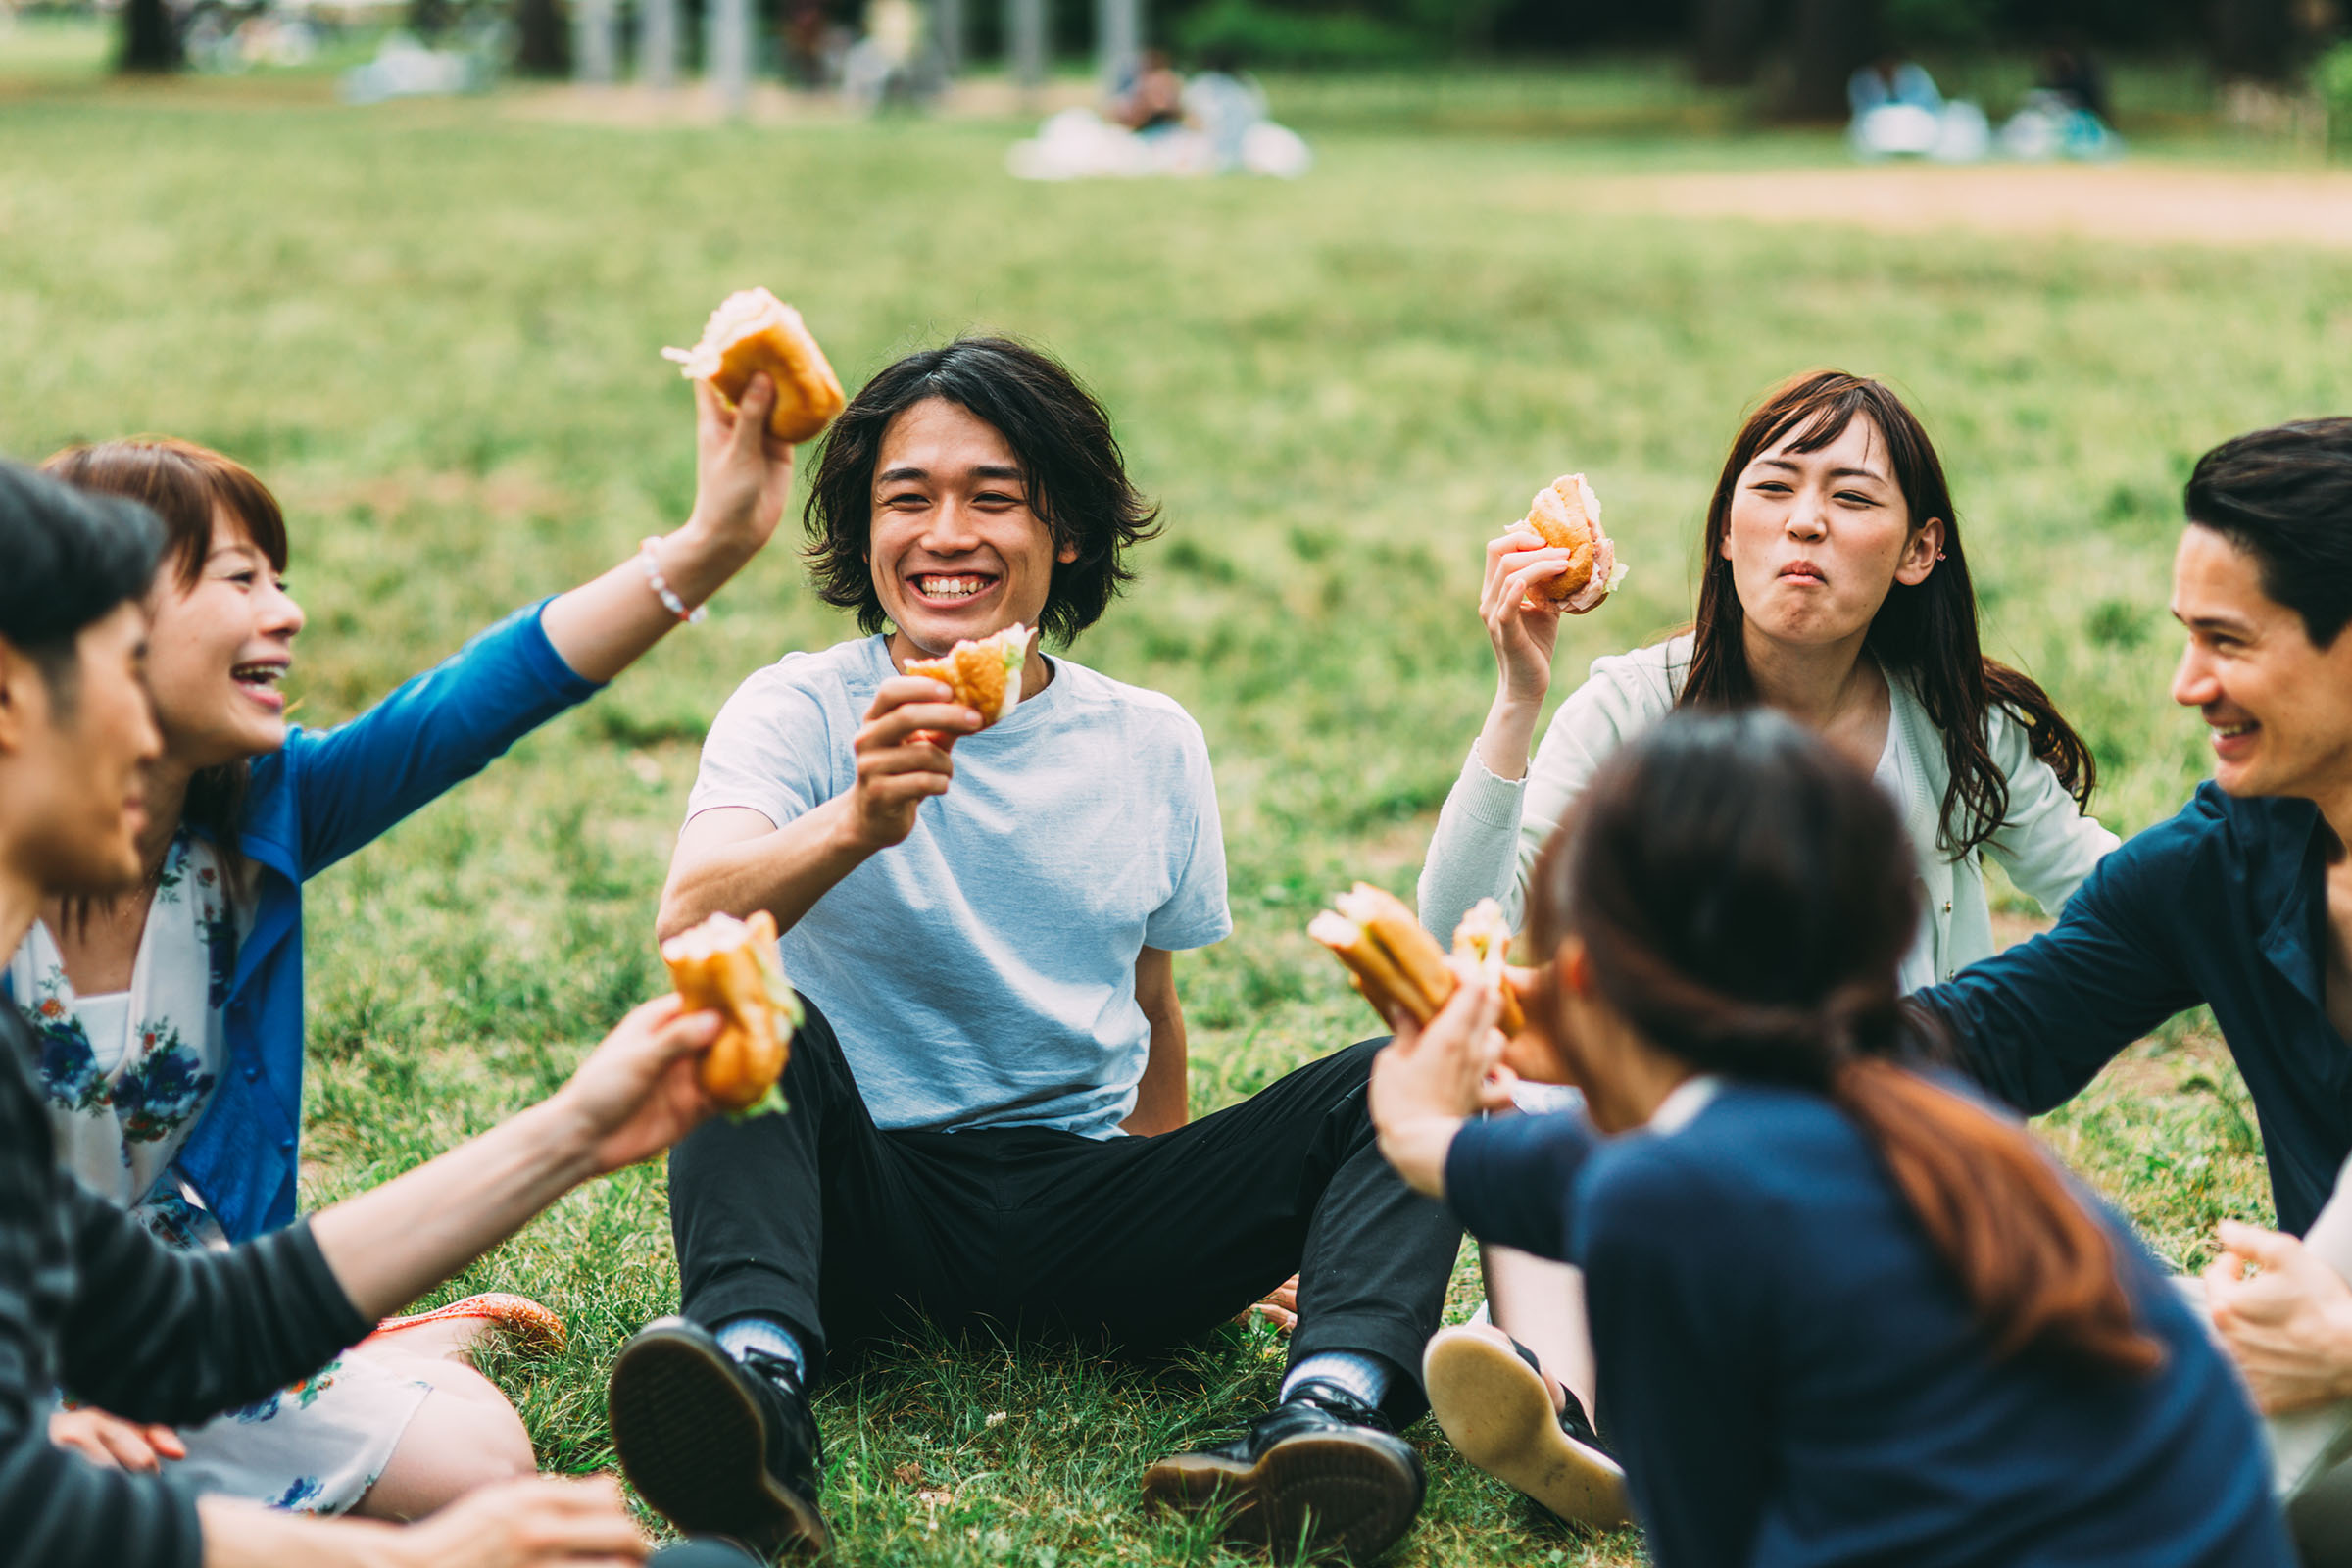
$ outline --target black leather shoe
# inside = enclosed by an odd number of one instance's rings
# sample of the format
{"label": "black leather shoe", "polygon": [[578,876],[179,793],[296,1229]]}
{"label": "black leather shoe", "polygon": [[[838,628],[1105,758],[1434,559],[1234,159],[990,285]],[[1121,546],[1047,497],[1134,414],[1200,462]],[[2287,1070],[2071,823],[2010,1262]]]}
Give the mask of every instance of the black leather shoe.
{"label": "black leather shoe", "polygon": [[740,1364],[705,1329],[680,1317],[665,1317],[648,1325],[628,1342],[614,1363],[609,1390],[609,1419],[623,1471],[644,1500],[685,1534],[733,1537],[765,1556],[813,1556],[829,1545],[829,1533],[814,1502],[822,1446],[795,1366],[755,1352]]}
{"label": "black leather shoe", "polygon": [[1380,1413],[1336,1385],[1309,1378],[1288,1399],[1254,1421],[1245,1436],[1228,1444],[1163,1459],[1147,1471],[1143,1488],[1150,1502],[1193,1512],[1227,1506],[1227,1538],[1287,1554],[1303,1542],[1311,1552],[1341,1551],[1361,1562],[1375,1558],[1401,1538],[1416,1516],[1426,1486],[1419,1454],[1393,1432]]}

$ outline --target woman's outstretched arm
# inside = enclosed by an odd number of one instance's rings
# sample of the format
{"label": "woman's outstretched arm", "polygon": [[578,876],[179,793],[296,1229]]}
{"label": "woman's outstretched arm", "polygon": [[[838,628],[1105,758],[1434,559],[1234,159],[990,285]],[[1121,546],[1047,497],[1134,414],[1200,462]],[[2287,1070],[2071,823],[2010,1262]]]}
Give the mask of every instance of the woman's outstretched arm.
{"label": "woman's outstretched arm", "polygon": [[[738,407],[730,412],[708,383],[696,381],[698,488],[694,510],[683,526],[653,544],[651,555],[669,592],[687,609],[701,606],[760,550],[774,533],[792,483],[793,449],[767,430],[775,395],[772,383],[762,374],[755,378]],[[610,681],[680,622],[677,612],[661,599],[639,556],[633,556],[591,581],[557,598],[543,610],[541,625],[559,655],[576,674],[596,682]]]}

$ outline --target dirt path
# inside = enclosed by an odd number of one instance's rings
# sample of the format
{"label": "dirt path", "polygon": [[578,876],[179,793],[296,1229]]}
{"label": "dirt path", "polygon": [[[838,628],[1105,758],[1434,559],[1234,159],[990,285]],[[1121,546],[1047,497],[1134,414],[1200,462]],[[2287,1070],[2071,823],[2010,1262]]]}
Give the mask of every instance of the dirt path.
{"label": "dirt path", "polygon": [[2108,166],[1884,167],[1748,173],[1704,173],[1575,182],[1578,202],[1616,211],[1750,219],[1765,222],[1840,223],[1881,232],[1909,234],[1950,229],[2037,236],[2062,235],[2129,243],[2182,243],[2232,246],[2284,244],[2352,249],[2352,172],[2259,172],[2128,163]]}

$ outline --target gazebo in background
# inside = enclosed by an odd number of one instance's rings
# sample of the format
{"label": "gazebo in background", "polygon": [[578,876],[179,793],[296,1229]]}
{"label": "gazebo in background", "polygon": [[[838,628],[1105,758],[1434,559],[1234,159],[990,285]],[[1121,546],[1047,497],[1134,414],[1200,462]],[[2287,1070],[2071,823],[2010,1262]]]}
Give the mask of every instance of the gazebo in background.
{"label": "gazebo in background", "polygon": [[[708,79],[729,113],[740,113],[748,101],[754,52],[752,0],[709,0]],[[619,79],[621,69],[617,0],[572,0],[573,57],[577,80],[608,85]],[[1014,81],[1025,90],[1044,85],[1050,62],[1049,0],[1003,0],[1007,67]],[[677,0],[639,0],[636,59],[638,79],[647,88],[666,92],[677,84],[680,35]],[[1133,71],[1142,42],[1144,0],[1097,0],[1098,69],[1106,90]],[[968,63],[968,0],[929,0],[934,41],[951,79]]]}

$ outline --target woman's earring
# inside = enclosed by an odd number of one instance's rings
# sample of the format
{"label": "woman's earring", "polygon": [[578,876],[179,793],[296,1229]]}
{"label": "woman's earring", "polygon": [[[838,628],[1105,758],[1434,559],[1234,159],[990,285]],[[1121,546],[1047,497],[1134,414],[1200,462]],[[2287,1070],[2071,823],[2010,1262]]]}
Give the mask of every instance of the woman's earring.
{"label": "woman's earring", "polygon": [[1938,562],[1946,560],[1947,558],[1944,552],[1940,550],[1936,553],[1935,560]]}

